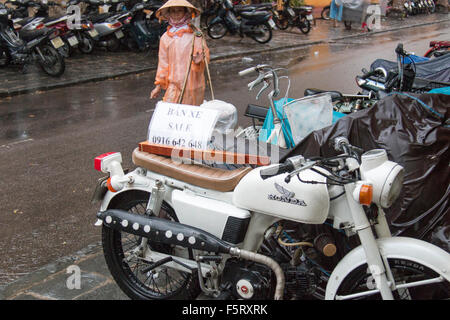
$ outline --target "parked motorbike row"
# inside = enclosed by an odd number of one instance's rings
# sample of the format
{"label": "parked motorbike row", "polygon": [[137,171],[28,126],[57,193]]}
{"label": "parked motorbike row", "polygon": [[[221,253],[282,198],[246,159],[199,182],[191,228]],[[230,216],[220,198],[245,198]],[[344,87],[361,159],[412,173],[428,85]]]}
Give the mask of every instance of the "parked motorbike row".
{"label": "parked motorbike row", "polygon": [[291,7],[288,0],[285,0],[282,10],[277,10],[276,5],[269,3],[246,5],[239,5],[235,4],[230,0],[214,0],[211,6],[206,9],[203,15],[203,23],[210,37],[214,39],[219,39],[223,37],[228,33],[233,35],[238,34],[242,37],[247,36],[260,43],[266,43],[270,41],[272,37],[272,29],[278,26],[278,29],[285,30],[290,26],[299,28],[302,33],[307,34],[311,29],[311,23],[313,19],[311,6],[303,6],[295,8]]}
{"label": "parked motorbike row", "polygon": [[[36,61],[48,75],[55,76],[61,76],[65,69],[65,61],[76,49],[85,54],[91,53],[95,47],[103,47],[110,51],[117,51],[122,46],[135,51],[146,51],[158,48],[160,36],[165,32],[167,25],[158,21],[153,14],[162,4],[161,2],[144,0],[143,2],[127,1],[113,2],[118,5],[107,12],[99,13],[99,8],[111,3],[100,0],[72,0],[66,5],[73,10],[81,4],[86,4],[85,12],[77,17],[76,12],[67,12],[64,16],[54,17],[49,17],[49,7],[54,6],[62,7],[61,5],[51,1],[44,3],[32,0],[23,0],[19,1],[9,0],[4,3],[14,5],[16,9],[8,8],[0,3],[0,67],[4,67],[11,63],[25,66]],[[28,17],[29,8],[33,8],[37,11],[34,16]]]}
{"label": "parked motorbike row", "polygon": [[[402,13],[405,17],[420,14],[425,14],[434,13],[436,10],[436,5],[434,0],[406,0],[403,5],[402,12]],[[389,1],[386,13],[386,17],[387,16],[392,12],[392,1]]]}

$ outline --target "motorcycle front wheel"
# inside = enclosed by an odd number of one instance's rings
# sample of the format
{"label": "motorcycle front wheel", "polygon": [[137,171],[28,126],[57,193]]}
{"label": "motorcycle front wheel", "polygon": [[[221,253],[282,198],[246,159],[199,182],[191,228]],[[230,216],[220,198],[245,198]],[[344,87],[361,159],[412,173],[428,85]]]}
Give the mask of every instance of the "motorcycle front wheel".
{"label": "motorcycle front wheel", "polygon": [[225,24],[224,23],[219,21],[219,22],[214,23],[209,25],[208,28],[208,35],[213,39],[219,39],[225,36],[227,32],[227,28]]}
{"label": "motorcycle front wheel", "polygon": [[65,70],[65,63],[64,58],[60,55],[56,49],[49,45],[45,45],[40,48],[40,50],[44,59],[43,61],[38,53],[38,62],[44,72],[51,76],[59,76],[63,74]]}
{"label": "motorcycle front wheel", "polygon": [[[103,226],[102,233],[102,241],[105,260],[111,274],[118,285],[125,294],[132,299],[141,300],[191,300],[196,298],[200,292],[197,273],[186,273],[163,265],[143,274],[142,270],[148,267],[150,263],[145,261],[139,256],[133,256],[133,252],[141,243],[142,238],[134,235],[119,231]],[[108,209],[121,209],[137,215],[146,215],[146,209],[150,194],[140,191],[132,191],[116,197],[110,205]],[[188,258],[192,258],[192,251],[178,246],[174,246],[148,241],[149,249],[168,254],[174,254]],[[163,202],[159,217],[174,221],[178,221],[175,213],[169,205]]]}
{"label": "motorcycle front wheel", "polygon": [[[399,258],[387,259],[397,286],[400,285],[415,282],[423,281],[438,278],[438,274],[432,270],[418,262]],[[423,285],[400,289],[393,291],[394,299],[407,300],[429,300],[444,299],[448,300],[450,297],[450,283],[444,280],[444,282],[423,284]],[[337,295],[349,295],[373,290],[376,286],[375,281],[370,273],[368,273],[368,265],[364,264],[352,271],[344,280],[339,288]],[[372,300],[377,299],[381,299],[380,293],[376,293],[362,297],[358,299],[367,299]]]}
{"label": "motorcycle front wheel", "polygon": [[299,18],[298,27],[303,34],[308,34],[311,28],[311,24],[309,20],[305,17],[301,17]]}
{"label": "motorcycle front wheel", "polygon": [[253,35],[252,38],[259,43],[263,44],[268,42],[271,40],[272,36],[272,29],[268,23],[263,23],[265,24],[258,25],[254,27],[256,33],[257,31],[258,35]]}

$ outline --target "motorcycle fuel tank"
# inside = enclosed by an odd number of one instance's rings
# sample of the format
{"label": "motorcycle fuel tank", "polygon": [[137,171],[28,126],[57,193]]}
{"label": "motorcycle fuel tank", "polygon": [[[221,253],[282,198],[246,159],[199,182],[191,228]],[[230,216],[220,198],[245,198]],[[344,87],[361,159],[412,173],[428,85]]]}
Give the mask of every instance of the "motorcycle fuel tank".
{"label": "motorcycle fuel tank", "polygon": [[233,195],[233,203],[238,207],[252,211],[266,214],[284,219],[310,224],[321,224],[326,220],[329,211],[330,201],[325,177],[311,170],[307,170],[300,172],[299,177],[304,181],[316,181],[320,183],[314,184],[299,181],[297,176],[292,177],[289,183],[284,182],[287,174],[282,174],[263,180],[260,175],[260,171],[266,167],[261,167],[253,170],[243,177],[235,189]]}

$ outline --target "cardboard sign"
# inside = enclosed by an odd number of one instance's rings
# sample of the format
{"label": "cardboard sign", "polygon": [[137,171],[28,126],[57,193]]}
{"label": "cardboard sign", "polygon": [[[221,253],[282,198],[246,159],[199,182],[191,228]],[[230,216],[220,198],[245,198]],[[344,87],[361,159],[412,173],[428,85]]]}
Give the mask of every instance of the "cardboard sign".
{"label": "cardboard sign", "polygon": [[181,148],[204,149],[208,149],[208,144],[218,117],[218,111],[189,105],[170,103],[160,101],[157,104],[149,125],[148,134],[148,139],[149,143],[169,146]]}

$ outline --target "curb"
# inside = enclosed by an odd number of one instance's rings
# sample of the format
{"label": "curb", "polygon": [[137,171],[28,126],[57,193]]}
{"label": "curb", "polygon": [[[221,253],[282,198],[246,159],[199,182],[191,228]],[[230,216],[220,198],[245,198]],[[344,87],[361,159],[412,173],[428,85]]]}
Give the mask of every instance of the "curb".
{"label": "curb", "polygon": [[[375,35],[406,29],[442,23],[450,21],[450,18],[435,21],[397,27],[384,30],[368,32],[339,37],[331,39],[315,40],[307,41],[303,43],[283,46],[275,48],[270,48],[255,50],[249,50],[236,52],[229,54],[221,54],[211,57],[210,62],[233,58],[246,54],[255,54],[269,52],[286,50],[324,43],[332,43],[341,40]],[[38,91],[44,91],[81,84],[91,82],[102,81],[114,78],[156,70],[156,66],[151,67],[146,67],[129,71],[116,73],[99,77],[95,76],[79,80],[65,82],[39,86],[3,92],[0,92],[0,98],[14,96],[22,94],[31,93]]]}

